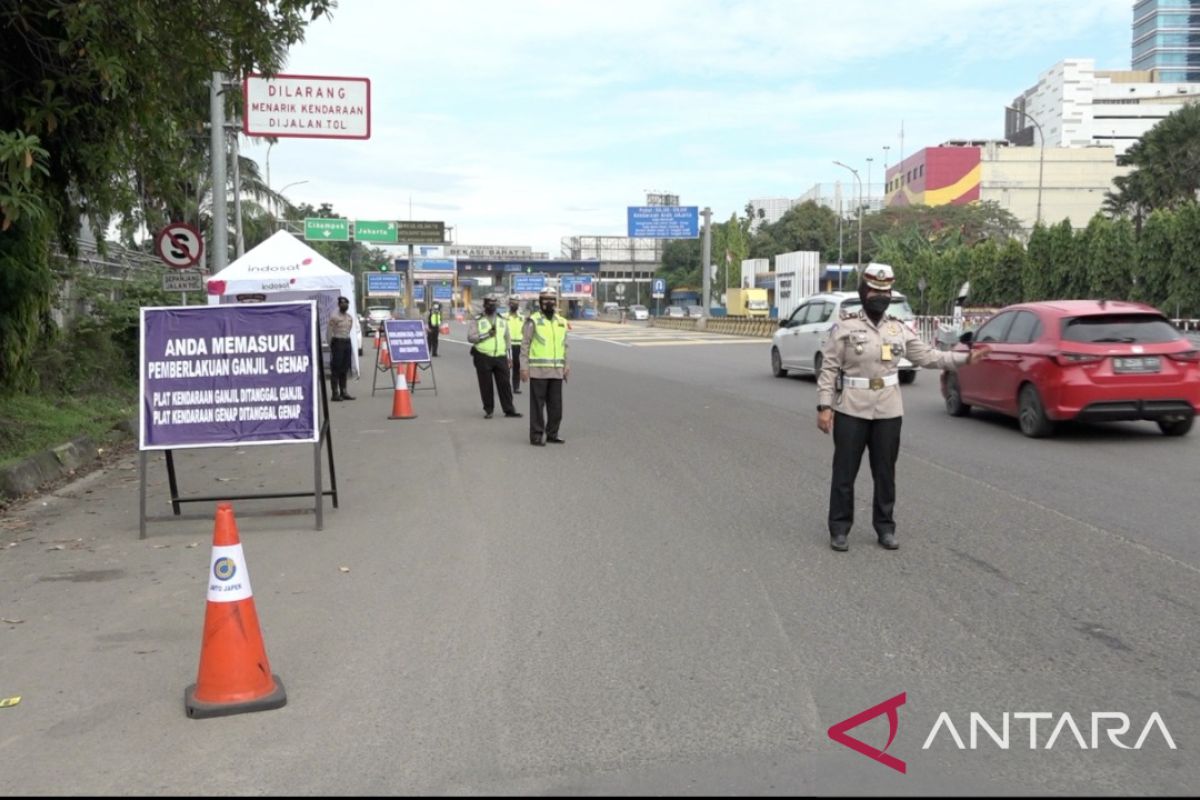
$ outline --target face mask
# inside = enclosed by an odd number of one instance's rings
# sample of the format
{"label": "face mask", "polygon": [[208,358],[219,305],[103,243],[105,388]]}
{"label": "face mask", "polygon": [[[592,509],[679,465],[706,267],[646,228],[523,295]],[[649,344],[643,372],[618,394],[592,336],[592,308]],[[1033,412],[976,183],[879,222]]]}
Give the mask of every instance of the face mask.
{"label": "face mask", "polygon": [[496,309],[496,305],[489,303],[485,303],[483,307],[484,313],[487,315],[491,315],[495,313]]}
{"label": "face mask", "polygon": [[512,305],[508,308],[511,314],[515,314],[519,313],[519,309],[518,306]]}
{"label": "face mask", "polygon": [[544,315],[548,317],[553,317],[555,313],[555,304],[551,303],[541,303],[541,309]]}
{"label": "face mask", "polygon": [[886,311],[891,301],[891,297],[884,295],[873,295],[868,297],[864,303],[864,307],[869,314],[875,316],[880,316]]}

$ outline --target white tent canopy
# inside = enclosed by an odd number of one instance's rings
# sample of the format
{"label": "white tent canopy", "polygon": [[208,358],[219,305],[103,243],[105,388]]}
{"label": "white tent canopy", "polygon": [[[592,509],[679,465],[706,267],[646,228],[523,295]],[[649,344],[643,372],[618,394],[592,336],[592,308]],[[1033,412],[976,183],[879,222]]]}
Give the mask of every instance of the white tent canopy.
{"label": "white tent canopy", "polygon": [[358,351],[361,345],[361,330],[356,312],[354,277],[286,231],[279,231],[210,278],[207,283],[208,304],[315,300],[318,312],[319,340],[327,342],[327,320],[336,309],[337,297],[344,296],[350,300],[350,312],[354,319],[352,338],[353,372],[359,374]]}

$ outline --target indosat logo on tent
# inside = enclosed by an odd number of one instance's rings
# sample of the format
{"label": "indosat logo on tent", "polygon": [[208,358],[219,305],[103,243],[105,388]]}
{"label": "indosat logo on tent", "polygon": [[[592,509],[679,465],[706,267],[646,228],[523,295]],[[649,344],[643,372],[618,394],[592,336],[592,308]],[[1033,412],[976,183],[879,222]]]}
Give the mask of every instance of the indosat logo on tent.
{"label": "indosat logo on tent", "polygon": [[[1093,711],[1078,722],[1070,712],[1034,711],[1004,711],[988,715],[971,710],[957,725],[949,712],[941,711],[925,740],[921,750],[928,750],[937,741],[949,742],[958,750],[995,750],[1025,749],[1027,743],[1028,750],[1052,750],[1056,745],[1087,750],[1111,749],[1141,750],[1150,739],[1160,740],[1172,751],[1177,747],[1161,715],[1156,711],[1151,713],[1135,736],[1130,715],[1119,711]],[[900,773],[907,773],[907,763],[886,752],[899,734],[899,708],[906,703],[906,692],[893,697],[829,727],[828,734],[831,739]],[[889,727],[888,739],[882,750],[849,735],[848,731],[885,713]],[[961,732],[969,734],[965,740]]]}
{"label": "indosat logo on tent", "polygon": [[312,262],[311,256],[296,264],[284,265],[272,265],[268,264],[260,265],[247,265],[247,272],[265,272],[269,273],[278,272],[295,272],[300,270],[302,266],[309,266]]}

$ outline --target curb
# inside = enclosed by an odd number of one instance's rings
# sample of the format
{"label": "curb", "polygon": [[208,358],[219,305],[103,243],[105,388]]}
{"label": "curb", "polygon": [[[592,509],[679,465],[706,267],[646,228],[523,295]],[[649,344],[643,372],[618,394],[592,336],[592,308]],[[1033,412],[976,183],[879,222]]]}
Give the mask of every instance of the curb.
{"label": "curb", "polygon": [[[9,466],[0,469],[0,500],[11,501],[36,492],[43,487],[69,476],[73,476],[78,470],[95,462],[101,456],[101,447],[89,436],[80,436],[65,443],[37,453]],[[118,439],[131,438],[136,428],[136,422],[131,420],[119,422],[112,430]]]}

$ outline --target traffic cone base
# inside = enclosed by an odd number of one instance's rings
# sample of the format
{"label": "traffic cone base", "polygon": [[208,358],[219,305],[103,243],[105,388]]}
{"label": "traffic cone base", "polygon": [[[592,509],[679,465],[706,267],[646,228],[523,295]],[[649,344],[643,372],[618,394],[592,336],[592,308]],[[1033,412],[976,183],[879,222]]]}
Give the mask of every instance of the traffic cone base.
{"label": "traffic cone base", "polygon": [[275,690],[263,697],[242,702],[224,703],[206,703],[195,698],[196,683],[185,689],[185,706],[188,717],[198,719],[276,709],[285,706],[287,701],[284,685],[278,675],[272,674]]}
{"label": "traffic cone base", "polygon": [[216,513],[204,629],[197,681],[185,690],[185,709],[188,717],[201,718],[280,708],[286,704],[286,694],[280,678],[271,672],[262,637],[245,560],[237,530],[232,507],[229,503],[219,503]]}
{"label": "traffic cone base", "polygon": [[404,371],[398,370],[396,376],[396,385],[394,393],[392,414],[387,418],[391,420],[413,419],[417,416],[413,410],[412,405],[411,393],[408,387],[408,382]]}

